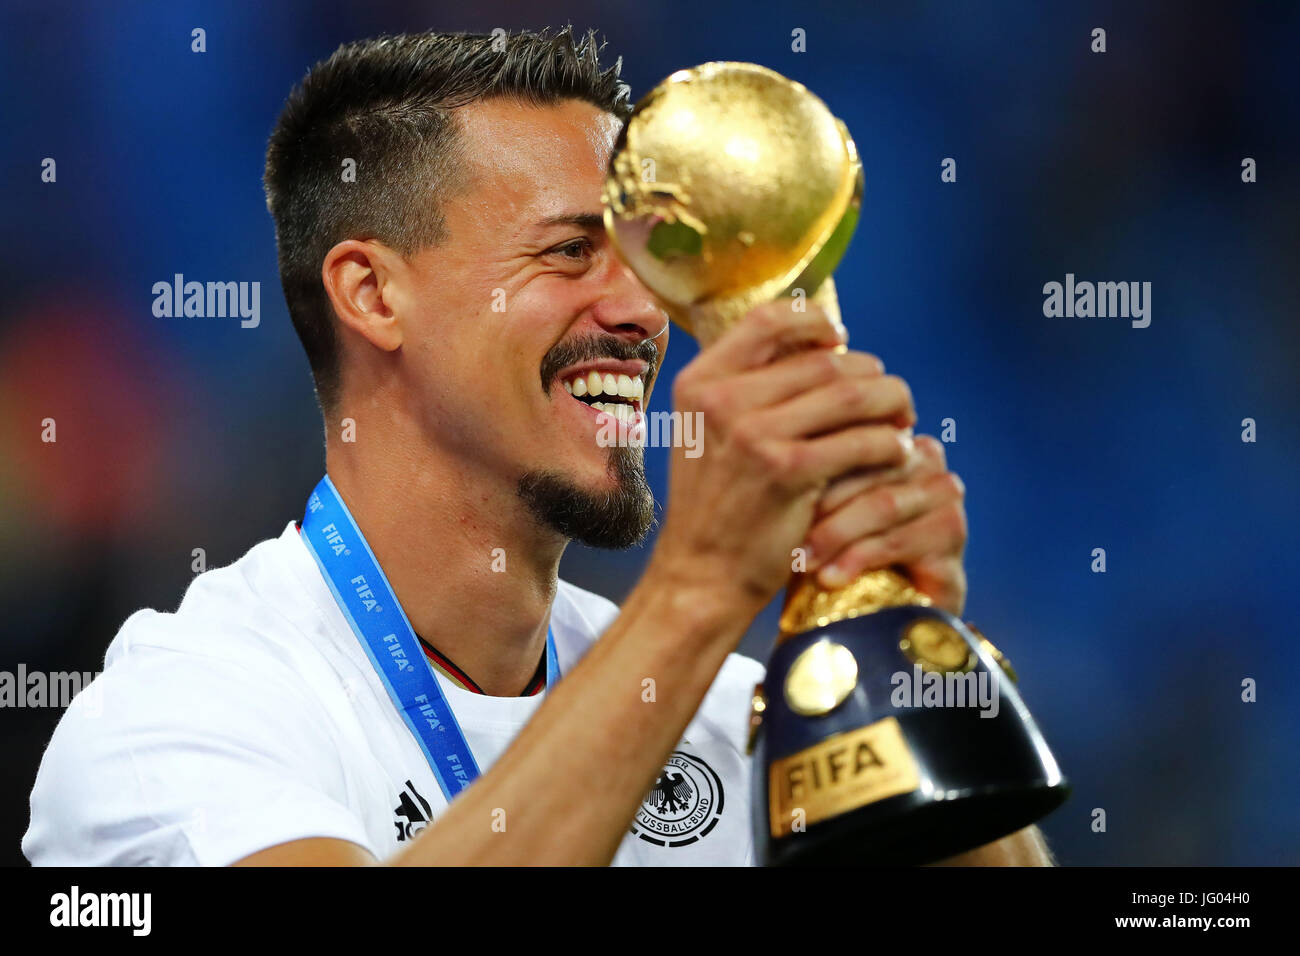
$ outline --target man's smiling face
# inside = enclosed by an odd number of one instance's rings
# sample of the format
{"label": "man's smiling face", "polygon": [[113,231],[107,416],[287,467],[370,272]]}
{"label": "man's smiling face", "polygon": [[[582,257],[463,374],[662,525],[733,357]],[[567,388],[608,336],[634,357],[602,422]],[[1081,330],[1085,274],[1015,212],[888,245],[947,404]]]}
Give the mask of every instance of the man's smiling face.
{"label": "man's smiling face", "polygon": [[654,512],[638,448],[601,446],[597,437],[618,425],[624,431],[646,405],[668,338],[668,318],[645,287],[615,255],[602,226],[600,196],[619,120],[593,105],[575,99],[540,107],[505,98],[479,102],[458,110],[462,187],[441,203],[448,239],[409,258],[416,297],[403,321],[408,383],[418,396],[424,431],[467,464],[466,474],[515,488],[537,518],[562,534],[598,546],[623,547],[638,541],[648,529]]}

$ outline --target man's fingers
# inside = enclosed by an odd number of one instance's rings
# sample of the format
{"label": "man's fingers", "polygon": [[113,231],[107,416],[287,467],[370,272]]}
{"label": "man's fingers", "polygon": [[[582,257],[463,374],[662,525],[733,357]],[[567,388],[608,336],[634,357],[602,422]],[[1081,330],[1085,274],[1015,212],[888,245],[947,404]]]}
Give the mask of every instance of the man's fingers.
{"label": "man's fingers", "polygon": [[926,461],[935,466],[940,470],[946,468],[946,454],[942,442],[932,436],[924,435],[918,437],[916,441],[917,448]]}
{"label": "man's fingers", "polygon": [[780,404],[798,395],[823,386],[828,382],[845,377],[864,380],[883,375],[884,366],[880,359],[867,353],[855,351],[838,352],[832,349],[821,348],[806,350],[733,377],[725,386],[728,394],[727,401],[735,408],[764,408]]}
{"label": "man's fingers", "polygon": [[916,422],[910,390],[906,383],[896,376],[873,376],[866,378],[842,378],[799,395],[779,405],[770,407],[754,413],[763,420],[766,433],[779,438],[811,437],[860,423],[872,422],[889,423],[900,429],[909,427]]}
{"label": "man's fingers", "polygon": [[962,559],[959,555],[943,555],[924,558],[907,566],[907,575],[916,589],[929,596],[936,606],[943,608],[960,617],[963,611],[967,589],[967,581]]}
{"label": "man's fingers", "polygon": [[818,518],[828,515],[858,496],[877,488],[944,471],[946,466],[942,449],[939,442],[930,436],[915,436],[914,449],[902,465],[884,469],[860,471],[839,478],[830,485],[818,502],[817,511]]}
{"label": "man's fingers", "polygon": [[952,501],[908,522],[881,533],[858,540],[843,550],[831,563],[824,566],[817,572],[819,582],[825,587],[841,587],[862,573],[899,564],[905,565],[941,554],[960,556],[965,544],[967,532],[966,517],[962,501]]}
{"label": "man's fingers", "polygon": [[880,487],[859,495],[839,509],[815,524],[807,538],[808,570],[813,570],[838,559],[844,549],[861,539],[879,534],[954,501],[960,501],[964,495],[964,486],[959,477],[948,471],[913,478],[909,481]]}
{"label": "man's fingers", "polygon": [[891,425],[860,425],[845,428],[817,438],[781,443],[773,447],[783,447],[782,455],[787,457],[788,466],[785,470],[790,481],[797,486],[824,485],[843,473],[863,468],[891,467],[903,463],[912,447],[912,438]]}
{"label": "man's fingers", "polygon": [[781,299],[755,308],[737,322],[712,344],[703,350],[695,361],[696,373],[705,377],[737,373],[765,365],[774,359],[793,350],[816,347],[831,348],[843,345],[848,339],[842,324],[834,323],[824,310],[812,303],[804,303],[802,311],[796,311],[792,299]]}

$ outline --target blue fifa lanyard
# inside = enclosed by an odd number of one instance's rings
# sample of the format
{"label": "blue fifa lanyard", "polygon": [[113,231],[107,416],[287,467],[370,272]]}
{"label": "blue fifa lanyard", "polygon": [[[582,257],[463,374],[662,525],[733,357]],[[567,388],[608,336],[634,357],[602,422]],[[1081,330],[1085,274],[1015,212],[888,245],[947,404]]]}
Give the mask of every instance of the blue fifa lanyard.
{"label": "blue fifa lanyard", "polygon": [[[338,605],[425,756],[448,801],[479,777],[480,769],[438,681],[421,650],[418,639],[367,542],[327,474],[309,497],[300,536],[313,556]],[[560,677],[553,633],[549,627],[546,644],[546,687],[549,691]]]}

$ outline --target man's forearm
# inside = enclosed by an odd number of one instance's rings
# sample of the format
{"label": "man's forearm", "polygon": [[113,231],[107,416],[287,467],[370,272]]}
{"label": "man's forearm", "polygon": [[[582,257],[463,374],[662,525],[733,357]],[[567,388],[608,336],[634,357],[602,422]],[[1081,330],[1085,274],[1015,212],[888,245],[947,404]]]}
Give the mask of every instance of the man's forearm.
{"label": "man's forearm", "polygon": [[1055,862],[1040,831],[1034,826],[1030,826],[997,841],[934,864],[941,866],[1054,866]]}
{"label": "man's forearm", "polygon": [[400,865],[530,865],[606,865],[613,857],[641,800],[692,718],[729,653],[736,647],[757,608],[741,610],[701,584],[650,570],[625,603],[621,614],[574,670],[563,678],[498,762],[450,805],[446,813],[408,848],[389,862]]}

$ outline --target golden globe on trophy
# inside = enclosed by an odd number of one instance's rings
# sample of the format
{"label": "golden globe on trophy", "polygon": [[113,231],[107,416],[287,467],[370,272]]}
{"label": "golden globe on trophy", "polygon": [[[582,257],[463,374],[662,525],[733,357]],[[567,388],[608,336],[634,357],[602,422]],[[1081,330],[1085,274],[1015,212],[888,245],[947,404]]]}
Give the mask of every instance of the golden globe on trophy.
{"label": "golden globe on trophy", "polygon": [[[1019,696],[1009,664],[984,636],[932,603],[897,571],[881,569],[836,590],[822,589],[811,575],[793,574],[764,684],[754,691],[753,728],[756,848],[765,864],[924,864],[949,857],[1013,833],[1061,805],[1069,790],[1055,759]],[[604,194],[606,228],[618,252],[679,325],[706,345],[757,304],[784,296],[806,296],[839,318],[831,274],[847,248],[860,212],[864,179],[858,153],[845,125],[806,87],[755,64],[715,62],[674,73],[639,101],[615,148]],[[900,696],[900,675],[916,685]]]}

